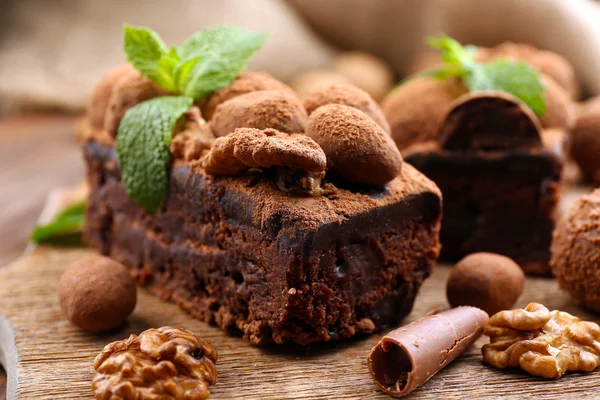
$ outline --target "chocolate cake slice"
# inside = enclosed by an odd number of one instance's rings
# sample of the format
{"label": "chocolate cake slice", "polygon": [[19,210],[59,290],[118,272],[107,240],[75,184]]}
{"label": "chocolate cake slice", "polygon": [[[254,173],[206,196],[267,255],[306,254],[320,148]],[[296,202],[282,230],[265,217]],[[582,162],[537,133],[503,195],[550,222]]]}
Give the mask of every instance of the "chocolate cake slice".
{"label": "chocolate cake slice", "polygon": [[[263,74],[244,73],[208,99],[212,117],[204,122],[198,102],[179,118],[172,133],[168,131],[169,148],[154,140],[149,152],[138,151],[140,158],[121,158],[120,150],[150,139],[158,125],[148,124],[147,112],[155,112],[159,104],[180,100],[164,98],[151,82],[130,69],[107,74],[94,93],[88,114],[89,134],[84,149],[90,187],[86,231],[89,244],[130,268],[138,282],[200,319],[233,333],[238,332],[254,344],[294,342],[301,344],[342,339],[398,323],[410,311],[420,286],[432,271],[440,251],[441,194],[436,185],[410,165],[406,165],[386,130],[372,116],[382,115],[378,105],[360,89],[336,88],[317,96],[319,104],[308,111],[290,88]],[[149,208],[133,198],[129,185],[133,179],[163,182],[131,168],[131,164],[140,170],[155,151],[168,160],[165,196]],[[330,93],[353,93],[354,101]],[[121,121],[117,132],[114,120]]]}
{"label": "chocolate cake slice", "polygon": [[440,129],[437,139],[414,144],[402,150],[403,158],[434,181],[440,188],[444,197],[443,223],[441,232],[442,252],[441,257],[448,260],[457,260],[471,253],[484,251],[502,254],[514,259],[528,274],[549,275],[549,250],[555,222],[555,209],[559,200],[559,188],[564,158],[562,153],[565,137],[564,132],[556,130],[542,130],[536,116],[518,100],[507,94],[496,92],[460,96],[453,105]]}
{"label": "chocolate cake slice", "polygon": [[294,197],[280,191],[275,183],[258,172],[239,177],[215,177],[206,174],[198,162],[176,161],[171,173],[168,197],[159,212],[151,214],[130,200],[121,181],[114,147],[90,139],[84,149],[91,192],[88,211],[87,240],[102,253],[133,269],[140,283],[147,284],[153,291],[174,302],[199,319],[213,323],[228,331],[239,331],[254,344],[293,342],[302,344],[346,338],[359,333],[370,333],[384,326],[394,325],[409,312],[421,284],[429,275],[436,261],[440,247],[438,239],[441,214],[441,196],[436,186],[411,166],[405,164],[401,174],[386,186],[361,192],[328,185],[328,193],[319,197]]}

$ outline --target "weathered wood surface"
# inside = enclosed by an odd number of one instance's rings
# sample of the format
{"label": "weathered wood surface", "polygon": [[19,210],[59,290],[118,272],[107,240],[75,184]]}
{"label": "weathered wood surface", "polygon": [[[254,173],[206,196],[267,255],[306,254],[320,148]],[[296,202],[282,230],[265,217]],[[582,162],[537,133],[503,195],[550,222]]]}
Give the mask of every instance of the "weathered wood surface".
{"label": "weathered wood surface", "polygon": [[[377,334],[357,340],[305,347],[287,346],[264,349],[256,348],[235,337],[229,337],[218,329],[192,319],[173,305],[162,301],[140,289],[137,308],[125,326],[108,334],[88,334],[69,324],[61,314],[56,293],[56,287],[62,271],[73,261],[91,252],[84,249],[74,250],[39,248],[31,254],[0,270],[3,291],[0,297],[0,309],[6,320],[0,320],[0,346],[9,378],[8,398],[35,399],[89,398],[91,394],[92,362],[97,353],[110,341],[126,338],[131,333],[138,333],[148,328],[169,325],[185,327],[214,344],[219,352],[219,383],[212,388],[212,399],[244,398],[249,399],[265,398],[290,399],[328,398],[336,399],[387,398],[374,385],[367,370],[366,355],[379,338]],[[589,374],[569,374],[556,382],[537,379],[517,371],[499,371],[482,365],[479,348],[487,339],[481,338],[473,348],[413,394],[414,398],[495,398],[504,397],[565,399],[573,396],[586,397],[596,393],[600,371]],[[578,308],[560,291],[553,279],[529,278],[519,305],[523,306],[531,301],[538,301],[552,308],[562,309],[592,320],[597,320],[597,316],[591,315]],[[422,288],[413,311],[406,322],[416,319],[437,308],[446,308],[445,283],[450,268],[440,266]]]}

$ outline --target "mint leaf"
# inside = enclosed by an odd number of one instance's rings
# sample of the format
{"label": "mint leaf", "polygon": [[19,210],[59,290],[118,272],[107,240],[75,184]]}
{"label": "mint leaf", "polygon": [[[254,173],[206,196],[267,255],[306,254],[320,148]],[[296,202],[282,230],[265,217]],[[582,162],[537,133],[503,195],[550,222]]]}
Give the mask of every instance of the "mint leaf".
{"label": "mint leaf", "polygon": [[[221,26],[206,29],[192,36],[179,48],[179,53],[187,68],[183,69],[178,79],[180,83],[179,91],[187,96],[197,99],[204,98],[216,90],[227,86],[246,66],[254,54],[260,49],[267,38],[266,34],[250,32],[237,27]],[[192,62],[193,58],[198,60]]]}
{"label": "mint leaf", "polygon": [[176,90],[173,68],[180,60],[175,48],[168,49],[158,34],[148,28],[131,26],[126,24],[124,27],[124,52],[126,53],[127,59],[139,72],[167,90],[172,91]]}
{"label": "mint leaf", "polygon": [[[462,67],[463,70],[468,70],[475,62],[475,56],[476,48],[473,46],[463,46],[457,41],[445,35],[438,37],[428,37],[427,40],[429,46],[440,51],[442,56],[442,61],[446,64],[448,64]],[[461,73],[460,69],[455,72]]]}
{"label": "mint leaf", "polygon": [[517,62],[502,59],[483,64],[478,64],[465,78],[467,85],[471,91],[495,90],[509,93],[523,101],[528,106],[533,110],[536,115],[541,116],[545,115],[545,108],[544,93],[545,87],[537,72],[534,68],[523,62]]}
{"label": "mint leaf", "polygon": [[58,214],[52,221],[46,224],[38,225],[35,227],[29,239],[36,243],[50,243],[59,242],[68,237],[73,237],[75,241],[80,243],[85,221],[85,210],[86,206],[84,200],[71,205]]}
{"label": "mint leaf", "polygon": [[416,76],[426,76],[443,80],[452,77],[463,79],[470,91],[477,91],[494,90],[509,93],[523,101],[537,115],[542,117],[545,113],[544,85],[536,69],[523,62],[517,62],[504,59],[497,60],[485,63],[475,61],[476,47],[472,46],[463,46],[455,40],[447,36],[428,37],[428,44],[432,47],[439,50],[442,55],[443,65],[439,68],[421,73]]}
{"label": "mint leaf", "polygon": [[116,143],[116,149],[123,182],[130,198],[143,207],[150,211],[155,211],[161,204],[168,190],[168,184],[170,156],[169,148],[176,122],[193,104],[193,98],[181,96],[164,96],[145,101],[128,110],[124,116],[119,126]]}

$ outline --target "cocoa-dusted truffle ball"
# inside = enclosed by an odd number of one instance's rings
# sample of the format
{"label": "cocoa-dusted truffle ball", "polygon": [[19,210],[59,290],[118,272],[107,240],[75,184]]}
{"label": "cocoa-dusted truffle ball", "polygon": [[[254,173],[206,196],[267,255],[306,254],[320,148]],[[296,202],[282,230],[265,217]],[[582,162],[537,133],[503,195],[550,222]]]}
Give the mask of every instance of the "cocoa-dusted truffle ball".
{"label": "cocoa-dusted truffle ball", "polygon": [[202,110],[203,117],[207,120],[211,119],[218,105],[234,97],[255,91],[266,90],[276,90],[293,92],[293,90],[287,85],[266,73],[258,72],[243,72],[226,87],[215,92],[207,101]]}
{"label": "cocoa-dusted truffle ball", "polygon": [[500,311],[512,308],[524,290],[525,277],[523,271],[512,259],[498,254],[488,253],[474,253],[460,260],[451,271],[447,284],[447,298],[452,307],[465,306],[473,306],[481,309],[492,315]]}
{"label": "cocoa-dusted truffle ball", "polygon": [[157,85],[149,79],[139,73],[135,69],[133,72],[124,74],[114,85],[109,99],[104,122],[104,128],[111,136],[116,137],[120,122],[127,110],[144,101],[152,98],[169,94],[169,92]]}
{"label": "cocoa-dusted truffle ball", "polygon": [[320,107],[310,115],[306,133],[320,145],[327,157],[330,170],[332,174],[352,183],[370,185],[382,185],[392,180],[400,173],[402,164],[402,157],[388,134],[367,115],[363,112],[355,108],[337,104],[331,104]]}
{"label": "cocoa-dusted truffle ball", "polygon": [[571,140],[570,151],[573,159],[587,178],[592,180],[596,185],[600,185],[600,102],[597,106],[591,105],[581,109],[580,113],[576,120],[575,126],[571,134]]}
{"label": "cocoa-dusted truffle ball", "polygon": [[136,73],[135,69],[130,64],[124,64],[111,69],[103,76],[94,89],[90,97],[87,112],[87,116],[90,126],[97,129],[103,129],[106,112],[113,89],[119,80],[128,75],[135,75]]}
{"label": "cocoa-dusted truffle ball", "polygon": [[558,223],[553,235],[550,265],[555,276],[561,288],[568,292],[573,298],[583,306],[594,311],[600,311],[600,188],[589,194],[584,196],[575,202],[569,211]]}
{"label": "cocoa-dusted truffle ball", "polygon": [[573,127],[575,120],[575,111],[574,104],[566,91],[551,78],[547,75],[541,74],[542,80],[545,86],[544,97],[546,108],[546,112],[540,119],[543,128],[549,129],[554,128],[560,129],[568,131]]}
{"label": "cocoa-dusted truffle ball", "polygon": [[391,68],[381,59],[371,54],[357,51],[339,53],[333,60],[332,69],[337,72],[348,78],[352,83],[368,93],[375,99],[379,101],[387,94],[394,84],[394,74]]}
{"label": "cocoa-dusted truffle ball", "polygon": [[356,108],[364,112],[370,117],[387,132],[390,133],[390,127],[386,120],[380,107],[369,94],[356,86],[345,84],[334,84],[325,86],[311,92],[305,96],[304,105],[309,115],[318,108],[324,105],[331,104],[341,104]]}
{"label": "cocoa-dusted truffle ball", "polygon": [[261,129],[272,128],[285,133],[301,133],[305,131],[307,118],[307,113],[298,98],[288,92],[270,90],[257,91],[238,96],[226,101],[218,106],[210,122],[213,133],[216,137],[224,136],[241,127]]}
{"label": "cocoa-dusted truffle ball", "polygon": [[385,116],[391,127],[391,135],[400,150],[405,148],[414,143],[433,139],[437,137],[438,130],[454,99],[467,92],[466,87],[457,80],[451,79],[445,81],[429,78],[413,78],[392,91],[382,102],[382,108]]}
{"label": "cocoa-dusted truffle ball", "polygon": [[523,61],[529,64],[553,79],[557,84],[567,91],[570,98],[577,99],[579,95],[579,87],[574,70],[570,63],[562,56],[557,53],[545,50],[542,50],[530,45],[521,43],[506,42],[492,48],[478,47],[477,52],[477,59],[481,61],[488,61],[503,58]]}
{"label": "cocoa-dusted truffle ball", "polygon": [[316,69],[314,70],[309,70],[296,75],[289,83],[292,88],[300,99],[305,99],[308,94],[313,91],[334,84],[352,84],[351,81],[340,73],[332,70],[324,69]]}
{"label": "cocoa-dusted truffle ball", "polygon": [[94,255],[80,259],[67,268],[61,277],[58,287],[58,291],[61,307],[71,323],[85,330],[92,331],[103,331],[115,328],[122,324],[136,307],[137,295],[135,282],[125,267],[119,263],[107,257]]}

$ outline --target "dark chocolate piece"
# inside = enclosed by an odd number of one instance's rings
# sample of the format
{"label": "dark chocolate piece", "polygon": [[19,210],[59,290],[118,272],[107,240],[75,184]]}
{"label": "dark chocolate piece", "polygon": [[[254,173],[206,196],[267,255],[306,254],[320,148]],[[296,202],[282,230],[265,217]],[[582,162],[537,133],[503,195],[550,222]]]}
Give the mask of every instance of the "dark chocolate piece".
{"label": "dark chocolate piece", "polygon": [[457,150],[490,150],[524,148],[528,149],[541,147],[540,126],[537,118],[530,109],[513,96],[500,92],[475,92],[458,98],[447,115],[440,128],[439,135],[439,141],[442,148]]}
{"label": "dark chocolate piece", "polygon": [[369,369],[376,384],[385,392],[393,396],[405,396],[427,381],[456,358],[473,343],[480,335],[486,322],[489,318],[485,312],[475,307],[458,307],[441,313],[425,317],[393,331],[384,336],[380,342],[372,349],[367,359]]}
{"label": "dark chocolate piece", "polygon": [[92,246],[129,267],[140,282],[149,285],[152,291],[176,303],[197,318],[217,325],[228,332],[241,334],[253,344],[280,343],[291,341],[302,344],[340,339],[372,332],[384,326],[393,326],[409,313],[421,283],[430,274],[440,250],[439,233],[441,214],[441,195],[436,186],[410,165],[402,169],[400,175],[385,186],[360,192],[325,184],[326,193],[318,197],[288,195],[279,190],[274,179],[251,173],[238,177],[220,177],[207,175],[198,161],[186,162],[176,159],[171,172],[169,193],[163,206],[153,215],[129,200],[122,183],[113,147],[91,140],[84,147],[91,190],[88,209],[87,238]]}

